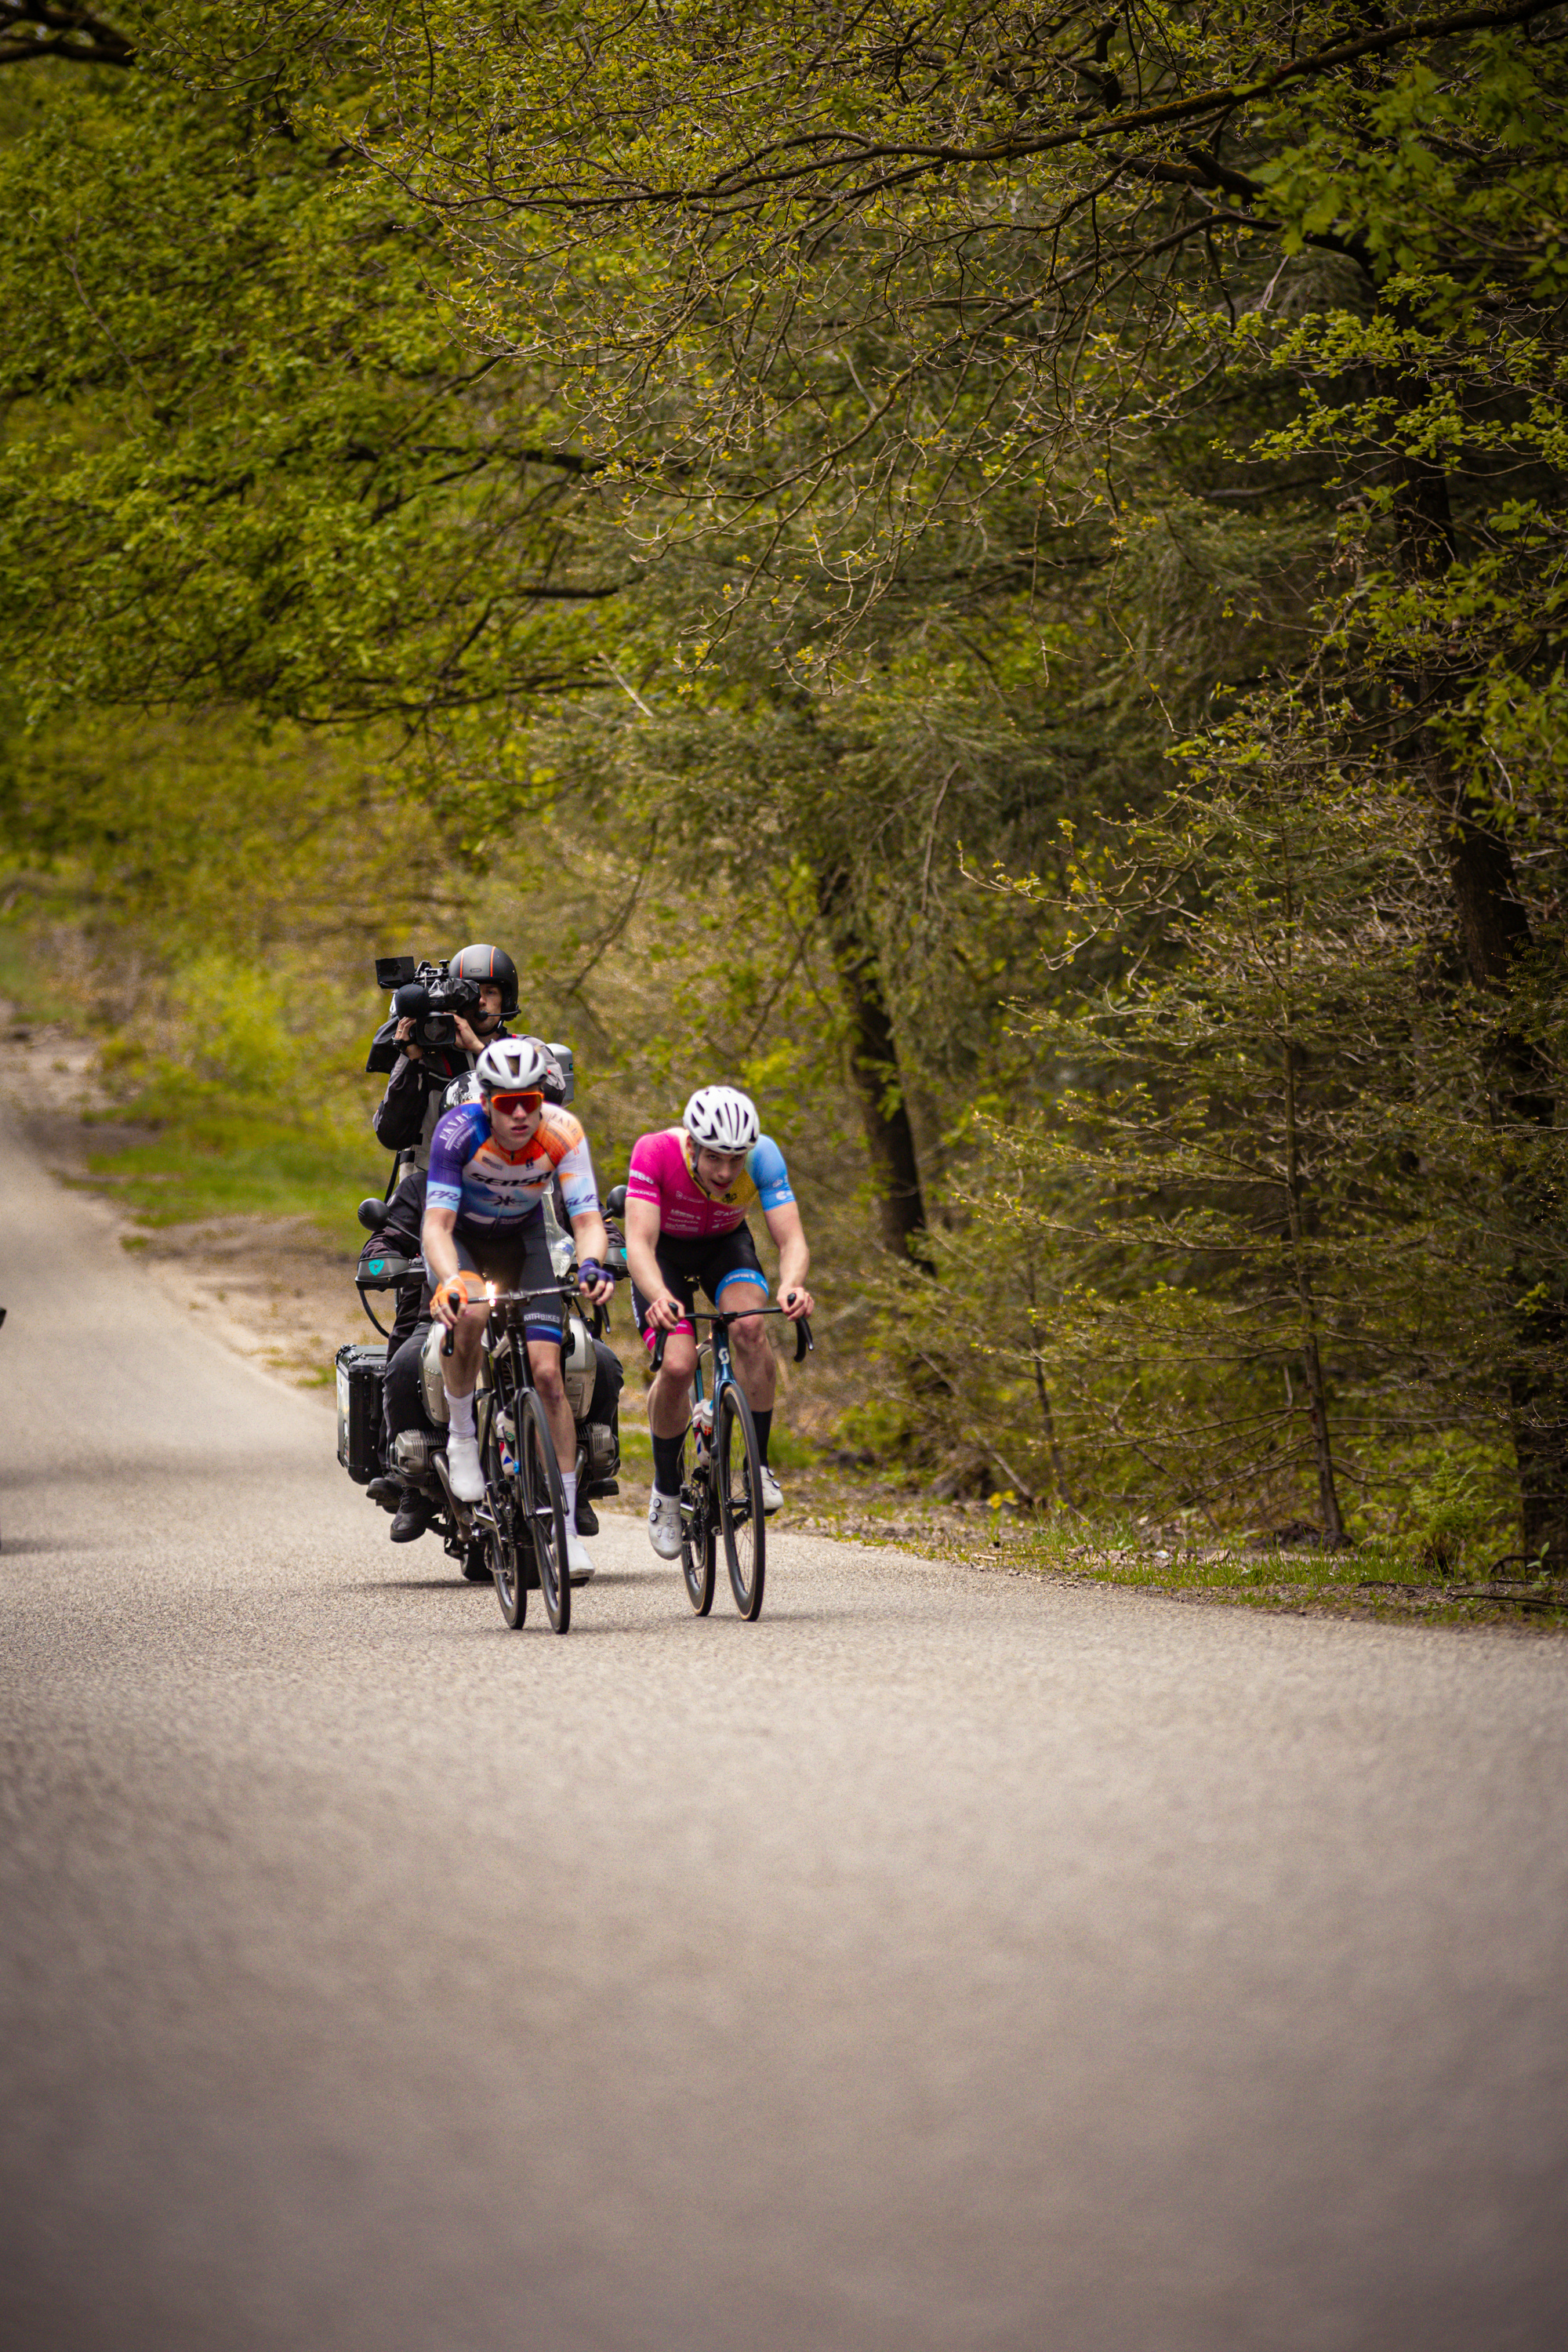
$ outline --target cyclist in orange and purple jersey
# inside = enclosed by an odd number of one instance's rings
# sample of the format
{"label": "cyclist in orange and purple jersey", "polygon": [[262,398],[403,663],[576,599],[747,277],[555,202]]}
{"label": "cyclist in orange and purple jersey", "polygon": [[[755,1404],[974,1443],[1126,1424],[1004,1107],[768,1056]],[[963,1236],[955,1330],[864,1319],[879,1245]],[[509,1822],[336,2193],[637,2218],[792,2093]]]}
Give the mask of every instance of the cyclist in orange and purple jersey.
{"label": "cyclist in orange and purple jersey", "polygon": [[576,1533],[575,1429],[561,1369],[563,1310],[555,1282],[542,1207],[544,1194],[559,1178],[579,1257],[578,1283],[583,1294],[596,1303],[612,1295],[602,1264],[608,1249],[586,1138],[578,1121],[564,1108],[547,1103],[542,1087],[555,1065],[542,1040],[507,1037],[486,1046],[474,1070],[482,1099],[447,1110],[433,1133],[421,1247],[432,1286],[431,1313],[454,1333],[453,1354],[442,1362],[449,1421],[447,1464],[452,1492],[461,1502],[478,1503],[485,1490],[476,1436],[474,1397],[483,1328],[488,1317],[487,1280],[506,1291],[540,1291],[522,1313],[530,1367],[555,1444],[565,1503],[568,1564],[574,1583],[592,1575],[592,1563]]}

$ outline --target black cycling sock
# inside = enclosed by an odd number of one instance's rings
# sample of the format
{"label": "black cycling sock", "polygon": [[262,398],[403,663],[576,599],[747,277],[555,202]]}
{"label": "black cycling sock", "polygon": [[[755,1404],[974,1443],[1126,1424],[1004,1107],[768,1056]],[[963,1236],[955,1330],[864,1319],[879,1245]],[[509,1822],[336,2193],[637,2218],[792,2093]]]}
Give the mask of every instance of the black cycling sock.
{"label": "black cycling sock", "polygon": [[665,1437],[653,1433],[651,1439],[655,1471],[654,1483],[657,1491],[667,1496],[678,1496],[680,1490],[685,1435],[683,1432],[676,1436]]}
{"label": "black cycling sock", "polygon": [[773,1409],[761,1411],[753,1408],[752,1415],[757,1439],[760,1462],[767,1466],[769,1444]]}

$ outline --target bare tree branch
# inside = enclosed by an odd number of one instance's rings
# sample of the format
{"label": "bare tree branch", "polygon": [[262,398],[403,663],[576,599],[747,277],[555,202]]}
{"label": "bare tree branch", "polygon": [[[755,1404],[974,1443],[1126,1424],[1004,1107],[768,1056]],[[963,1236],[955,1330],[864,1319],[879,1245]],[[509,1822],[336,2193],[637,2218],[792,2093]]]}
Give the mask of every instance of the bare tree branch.
{"label": "bare tree branch", "polygon": [[133,62],[137,51],[130,39],[88,8],[50,4],[50,0],[0,0],[0,66],[44,58],[125,68]]}
{"label": "bare tree branch", "polygon": [[[693,186],[638,184],[580,194],[563,194],[556,184],[501,201],[510,205],[563,212],[624,209],[651,204],[707,205],[883,165],[893,167],[841,193],[860,202],[925,172],[958,166],[986,166],[1218,116],[1338,68],[1417,42],[1436,41],[1466,33],[1518,26],[1561,7],[1563,0],[1506,0],[1506,5],[1403,20],[1284,63],[1265,75],[1135,110],[1110,109],[1101,117],[1048,131],[1017,133],[977,145],[857,140],[841,132],[806,131],[757,152],[703,184]],[[1251,192],[1251,184],[1214,165],[1198,184]],[[836,142],[828,152],[818,152],[830,135]],[[793,161],[782,160],[803,149],[813,151]]]}

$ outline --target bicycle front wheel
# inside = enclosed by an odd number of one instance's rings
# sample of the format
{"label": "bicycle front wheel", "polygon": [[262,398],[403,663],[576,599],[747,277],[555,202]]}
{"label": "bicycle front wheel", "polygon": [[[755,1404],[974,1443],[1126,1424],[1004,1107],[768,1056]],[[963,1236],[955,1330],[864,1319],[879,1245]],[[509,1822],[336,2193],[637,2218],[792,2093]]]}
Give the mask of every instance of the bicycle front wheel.
{"label": "bicycle front wheel", "polygon": [[728,1382],[721,1391],[714,1435],[716,1477],[728,1574],[737,1607],[743,1619],[754,1622],[762,1610],[764,1581],[765,1532],[760,1456],[750,1407],[738,1387]]}
{"label": "bicycle front wheel", "polygon": [[564,1635],[570,1626],[571,1601],[563,1489],[556,1453],[542,1404],[536,1392],[530,1391],[519,1405],[519,1438],[528,1522],[544,1607],[552,1632]]}
{"label": "bicycle front wheel", "polygon": [[[519,1537],[524,1507],[521,1479],[503,1467],[493,1413],[485,1451],[487,1494],[482,1511],[485,1523],[481,1543],[471,1546],[469,1559],[479,1554],[493,1581],[503,1620],[510,1630],[521,1630],[526,1619],[528,1551],[526,1536]],[[472,1572],[466,1559],[464,1575]]]}

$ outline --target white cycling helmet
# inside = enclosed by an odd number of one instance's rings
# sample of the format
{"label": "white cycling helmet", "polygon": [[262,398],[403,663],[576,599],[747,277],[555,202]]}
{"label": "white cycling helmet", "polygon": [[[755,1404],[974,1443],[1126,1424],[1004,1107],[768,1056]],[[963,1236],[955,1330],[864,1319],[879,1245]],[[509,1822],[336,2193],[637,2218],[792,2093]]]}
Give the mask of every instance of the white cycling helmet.
{"label": "white cycling helmet", "polygon": [[682,1124],[695,1144],[727,1153],[744,1151],[760,1139],[760,1122],[755,1106],[748,1096],[730,1087],[717,1086],[699,1089],[687,1102]]}
{"label": "white cycling helmet", "polygon": [[483,1094],[544,1088],[548,1081],[559,1078],[559,1070],[542,1042],[532,1036],[508,1036],[493,1040],[479,1055],[472,1074]]}
{"label": "white cycling helmet", "polygon": [[454,1080],[446,1089],[442,1098],[444,1109],[450,1109],[480,1100],[480,1089],[471,1071]]}

